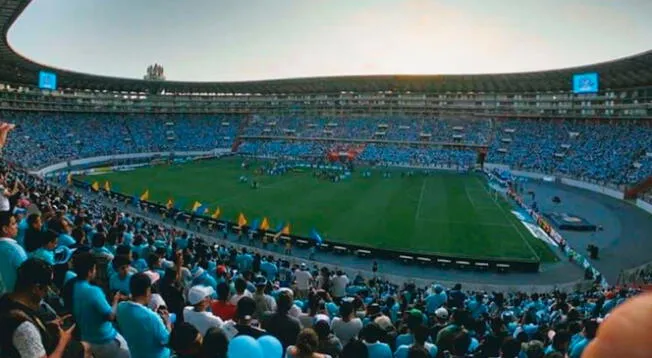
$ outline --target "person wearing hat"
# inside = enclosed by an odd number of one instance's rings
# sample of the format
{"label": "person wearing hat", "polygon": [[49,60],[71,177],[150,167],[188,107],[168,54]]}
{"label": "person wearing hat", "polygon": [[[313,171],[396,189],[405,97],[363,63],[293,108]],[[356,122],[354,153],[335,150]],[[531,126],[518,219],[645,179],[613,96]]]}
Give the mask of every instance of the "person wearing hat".
{"label": "person wearing hat", "polygon": [[262,276],[258,276],[255,280],[256,291],[253,295],[253,298],[256,304],[256,310],[253,316],[256,319],[261,320],[267,315],[271,314],[275,312],[277,307],[276,302],[273,297],[265,293],[265,289],[267,285],[267,280]]}
{"label": "person wearing hat", "polygon": [[430,333],[431,339],[434,343],[436,340],[436,338],[440,330],[441,330],[448,325],[449,313],[447,309],[443,307],[439,307],[434,313],[435,320],[430,328]]}
{"label": "person wearing hat", "polygon": [[117,323],[128,344],[132,358],[145,357],[155,357],[164,358],[170,356],[170,351],[166,346],[169,341],[169,333],[172,329],[168,313],[160,315],[150,309],[148,306],[152,296],[151,287],[152,283],[149,277],[143,273],[138,273],[132,277],[129,283],[132,294],[131,300],[122,302],[118,305],[116,316]]}
{"label": "person wearing hat", "polygon": [[210,307],[211,301],[211,297],[215,292],[212,287],[198,285],[190,288],[188,292],[188,302],[191,306],[184,307],[183,313],[184,321],[189,323],[196,327],[202,336],[212,327],[221,327],[223,323],[222,319],[216,316],[211,312],[206,310]]}
{"label": "person wearing hat", "polygon": [[294,271],[294,277],[297,289],[297,298],[300,299],[307,298],[309,289],[313,279],[312,275],[308,269],[306,263],[301,263],[300,268]]}

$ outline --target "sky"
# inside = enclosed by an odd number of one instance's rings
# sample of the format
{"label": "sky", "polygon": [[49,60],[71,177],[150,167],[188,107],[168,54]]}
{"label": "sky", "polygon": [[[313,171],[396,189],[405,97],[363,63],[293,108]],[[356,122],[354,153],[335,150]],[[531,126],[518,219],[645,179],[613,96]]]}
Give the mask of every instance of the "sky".
{"label": "sky", "polygon": [[385,74],[464,74],[532,71],[588,64],[627,56],[652,49],[652,0],[278,0],[33,0],[9,31],[9,42],[15,51],[39,63],[80,72],[121,77],[142,78],[149,64],[163,64],[167,80],[190,81],[238,81],[298,77]]}

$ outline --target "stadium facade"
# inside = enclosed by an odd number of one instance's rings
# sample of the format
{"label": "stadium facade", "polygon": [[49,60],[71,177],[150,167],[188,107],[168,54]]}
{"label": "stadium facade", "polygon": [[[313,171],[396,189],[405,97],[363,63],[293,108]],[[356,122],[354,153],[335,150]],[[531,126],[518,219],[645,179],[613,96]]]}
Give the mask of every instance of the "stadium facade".
{"label": "stadium facade", "polygon": [[[91,75],[53,68],[36,63],[16,53],[8,43],[7,34],[9,28],[31,1],[27,0],[8,0],[0,3],[2,30],[0,45],[0,108],[5,109],[71,112],[184,113],[298,113],[326,115],[375,114],[433,116],[441,115],[528,118],[652,119],[652,51],[612,61],[585,66],[555,70],[523,73],[471,75],[394,75],[305,78],[236,82],[198,82],[152,81]],[[600,91],[594,94],[574,94],[571,90],[573,74],[595,72],[600,73]],[[40,70],[55,72],[58,77],[58,91],[44,91],[37,88],[38,76]]]}

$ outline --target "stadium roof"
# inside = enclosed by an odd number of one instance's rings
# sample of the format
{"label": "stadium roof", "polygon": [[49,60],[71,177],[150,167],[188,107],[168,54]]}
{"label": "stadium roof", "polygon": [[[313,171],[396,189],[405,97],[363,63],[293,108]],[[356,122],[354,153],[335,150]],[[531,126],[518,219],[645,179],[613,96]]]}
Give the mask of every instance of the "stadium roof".
{"label": "stadium roof", "polygon": [[2,37],[0,43],[0,80],[14,84],[33,85],[37,84],[39,70],[49,70],[58,74],[58,88],[159,93],[164,90],[168,92],[257,93],[265,94],[274,93],[308,93],[373,92],[384,91],[426,93],[467,92],[502,93],[568,91],[571,87],[571,78],[574,73],[599,72],[601,89],[613,89],[632,88],[652,85],[652,51],[646,52],[612,61],[563,69],[532,72],[501,74],[447,75],[385,75],[300,78],[234,82],[210,82],[150,81],[85,74],[51,67],[39,64],[16,53],[9,45],[7,35],[9,28],[32,0],[0,0],[0,23],[2,27]]}

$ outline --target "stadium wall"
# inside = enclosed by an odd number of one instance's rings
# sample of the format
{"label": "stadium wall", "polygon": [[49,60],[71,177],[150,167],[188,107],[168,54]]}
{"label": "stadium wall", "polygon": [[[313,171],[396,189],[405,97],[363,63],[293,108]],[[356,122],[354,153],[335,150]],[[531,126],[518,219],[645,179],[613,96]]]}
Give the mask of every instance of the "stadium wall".
{"label": "stadium wall", "polygon": [[648,213],[652,214],[652,204],[645,201],[641,199],[637,199],[636,201],[636,205],[643,210],[647,211]]}
{"label": "stadium wall", "polygon": [[157,152],[139,153],[92,157],[62,162],[50,165],[39,170],[30,172],[32,174],[40,176],[44,176],[50,173],[58,171],[66,168],[97,163],[101,163],[113,160],[142,159],[165,156],[168,156],[172,154],[179,156],[190,156],[217,155],[231,153],[230,149],[216,149],[211,151],[162,152]]}

